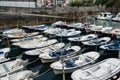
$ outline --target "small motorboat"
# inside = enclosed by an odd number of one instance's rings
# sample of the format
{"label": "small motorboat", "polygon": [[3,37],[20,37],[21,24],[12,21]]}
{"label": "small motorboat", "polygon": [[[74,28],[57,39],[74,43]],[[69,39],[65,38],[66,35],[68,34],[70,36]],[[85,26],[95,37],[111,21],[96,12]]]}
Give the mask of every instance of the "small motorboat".
{"label": "small motorboat", "polygon": [[108,79],[119,73],[120,71],[120,59],[114,58],[109,58],[107,59],[106,59],[95,64],[91,65],[86,68],[79,69],[73,72],[71,76],[72,80],[110,80]]}
{"label": "small motorboat", "polygon": [[10,29],[6,31],[3,32],[3,36],[6,36],[12,34],[10,35],[17,34],[25,33],[25,31],[21,29],[17,28],[13,28],[15,29]]}
{"label": "small motorboat", "polygon": [[111,39],[110,37],[100,37],[102,38],[97,38],[93,40],[82,42],[84,45],[93,46],[98,46],[103,45],[109,42]]}
{"label": "small motorboat", "polygon": [[36,41],[29,43],[19,45],[20,48],[25,49],[32,49],[45,47],[56,43],[58,41],[56,39],[52,39],[50,40],[38,41]]}
{"label": "small motorboat", "polygon": [[44,31],[44,33],[51,35],[54,35],[60,33],[65,30],[67,29],[55,28],[51,28],[49,29]]}
{"label": "small motorboat", "polygon": [[14,42],[20,42],[29,40],[38,39],[42,38],[44,36],[42,35],[38,35],[36,36],[28,37],[16,39],[12,39],[9,41]]}
{"label": "small motorboat", "polygon": [[59,60],[60,57],[71,56],[73,56],[77,54],[77,53],[81,48],[78,46],[69,46],[69,47],[59,50],[60,51],[47,52],[43,54],[39,54],[41,55],[39,56],[43,64],[44,63],[53,62]]}
{"label": "small motorboat", "polygon": [[66,59],[64,60],[63,58],[63,62],[62,64],[62,60],[52,63],[50,66],[53,70],[55,74],[62,74],[63,72],[63,65],[64,67],[64,72],[66,73],[70,73],[74,71],[79,68],[81,68],[88,65],[88,64],[92,64],[93,63],[99,58],[100,54],[98,52],[90,51],[92,52],[88,52],[74,57]]}
{"label": "small motorboat", "polygon": [[79,35],[80,35],[81,31],[77,31],[73,29],[68,29],[70,30],[65,30],[60,33],[56,34],[57,37],[65,37],[63,38],[75,37]]}
{"label": "small motorboat", "polygon": [[91,28],[96,27],[96,25],[95,24],[85,23],[84,22],[84,27],[85,31],[89,33],[90,31],[91,33]]}
{"label": "small motorboat", "polygon": [[82,23],[70,23],[72,24],[67,24],[68,28],[71,28],[82,29],[84,28]]}
{"label": "small motorboat", "polygon": [[11,49],[9,48],[3,48],[1,49],[0,50],[0,63],[2,63],[6,61],[10,60],[10,58],[7,58],[8,51],[9,53]]}
{"label": "small motorboat", "polygon": [[34,28],[34,30],[42,31],[47,30],[51,28],[51,26],[49,26],[42,24],[44,25],[40,25],[39,27]]}
{"label": "small motorboat", "polygon": [[[46,37],[41,37],[43,38],[29,40],[20,42],[12,43],[12,45],[17,46],[22,48],[23,47],[24,49],[24,46],[27,50],[27,48],[31,48],[34,47],[32,48],[37,48],[38,44],[44,42],[49,38]],[[33,46],[31,46],[31,45],[32,45]]]}
{"label": "small motorboat", "polygon": [[98,35],[92,34],[87,34],[89,35],[85,35],[78,37],[68,38],[69,41],[80,42],[82,42],[92,40],[98,37],[96,36]]}
{"label": "small motorboat", "polygon": [[97,19],[104,20],[108,20],[112,19],[114,15],[112,13],[108,12],[101,12],[97,17]]}
{"label": "small motorboat", "polygon": [[38,27],[43,25],[35,25],[33,26],[22,26],[23,29],[29,29],[33,30]]}
{"label": "small motorboat", "polygon": [[113,27],[103,27],[101,31],[102,33],[111,34],[112,28]]}
{"label": "small motorboat", "polygon": [[10,75],[8,73],[7,76],[3,77],[0,78],[0,80],[33,80],[33,76],[34,78],[37,74],[38,76],[38,72],[33,72],[30,70],[23,70],[25,71],[21,71]]}
{"label": "small motorboat", "polygon": [[95,31],[100,32],[103,28],[103,26],[99,25],[98,27],[97,25],[95,26],[90,28],[91,31]]}
{"label": "small motorboat", "polygon": [[66,26],[68,25],[64,22],[62,21],[58,21],[52,24],[53,27],[61,27]]}
{"label": "small motorboat", "polygon": [[10,34],[6,36],[9,38],[21,38],[34,36],[39,34],[39,32],[26,33],[24,32],[25,33],[15,34]]}
{"label": "small motorboat", "polygon": [[28,61],[29,60],[16,59],[17,60],[7,62],[0,64],[0,77],[6,76],[8,74],[12,74],[19,71],[23,70],[23,69],[25,65]]}
{"label": "small motorboat", "polygon": [[57,44],[50,45],[46,47],[38,49],[32,50],[31,50],[24,52],[26,55],[35,56],[39,56],[37,55],[43,54],[47,52],[57,51],[58,50],[64,47],[65,44],[63,43],[55,43]]}
{"label": "small motorboat", "polygon": [[120,39],[120,29],[115,29],[111,31],[111,35],[112,34],[116,35],[117,39]]}
{"label": "small motorboat", "polygon": [[118,41],[114,41],[110,43],[105,45],[101,45],[100,48],[105,50],[114,51],[119,51],[120,49],[120,42]]}

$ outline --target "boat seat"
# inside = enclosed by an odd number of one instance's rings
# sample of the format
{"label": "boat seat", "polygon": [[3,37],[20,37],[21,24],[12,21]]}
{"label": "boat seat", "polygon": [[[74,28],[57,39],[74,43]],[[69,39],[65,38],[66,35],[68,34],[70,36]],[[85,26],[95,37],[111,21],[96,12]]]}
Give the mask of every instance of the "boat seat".
{"label": "boat seat", "polygon": [[66,68],[75,67],[76,65],[74,62],[76,61],[72,59],[67,61],[65,66]]}
{"label": "boat seat", "polygon": [[5,70],[6,72],[10,72],[9,69],[6,64],[2,64],[2,66]]}
{"label": "boat seat", "polygon": [[0,54],[3,54],[5,52],[1,51],[0,50]]}

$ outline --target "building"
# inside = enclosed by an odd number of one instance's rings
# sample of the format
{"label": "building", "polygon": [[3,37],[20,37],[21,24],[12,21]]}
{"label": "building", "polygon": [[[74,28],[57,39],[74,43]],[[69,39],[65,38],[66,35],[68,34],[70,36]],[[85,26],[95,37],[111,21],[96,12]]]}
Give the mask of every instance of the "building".
{"label": "building", "polygon": [[0,6],[11,7],[24,7],[37,8],[44,6],[49,6],[60,5],[67,4],[72,0],[0,0]]}
{"label": "building", "polygon": [[0,6],[1,6],[5,7],[3,6],[7,7],[29,7],[33,8],[40,7],[43,5],[36,2],[40,0],[1,0],[0,2]]}

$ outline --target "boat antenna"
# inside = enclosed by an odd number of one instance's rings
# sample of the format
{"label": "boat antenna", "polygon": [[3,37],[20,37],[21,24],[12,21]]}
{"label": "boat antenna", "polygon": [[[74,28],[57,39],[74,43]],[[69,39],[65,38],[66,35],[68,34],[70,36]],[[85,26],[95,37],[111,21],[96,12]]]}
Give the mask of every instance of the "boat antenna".
{"label": "boat antenna", "polygon": [[[64,59],[62,54],[62,50],[61,52],[61,56],[62,66],[63,78],[63,80],[65,80],[65,76],[64,63]],[[61,34],[61,42],[63,42],[63,38],[62,40],[63,36]],[[63,28],[62,27],[62,29],[63,29]]]}
{"label": "boat antenna", "polygon": [[[120,49],[119,47],[118,57],[120,60]],[[119,46],[120,48],[120,43]]]}
{"label": "boat antenna", "polygon": [[7,32],[6,35],[7,39],[8,47],[10,47],[10,43]]}

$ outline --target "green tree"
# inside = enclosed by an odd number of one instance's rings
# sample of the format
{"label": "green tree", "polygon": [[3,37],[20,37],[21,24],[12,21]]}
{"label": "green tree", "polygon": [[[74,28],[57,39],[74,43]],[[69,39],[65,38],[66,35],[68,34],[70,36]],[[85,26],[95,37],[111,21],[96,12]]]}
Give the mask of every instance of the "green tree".
{"label": "green tree", "polygon": [[75,1],[70,3],[69,5],[73,7],[75,6],[79,6],[77,7],[82,6],[83,6],[83,1],[82,0],[78,1],[77,0]]}

